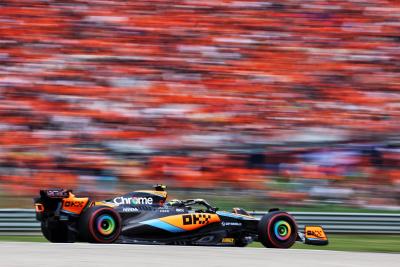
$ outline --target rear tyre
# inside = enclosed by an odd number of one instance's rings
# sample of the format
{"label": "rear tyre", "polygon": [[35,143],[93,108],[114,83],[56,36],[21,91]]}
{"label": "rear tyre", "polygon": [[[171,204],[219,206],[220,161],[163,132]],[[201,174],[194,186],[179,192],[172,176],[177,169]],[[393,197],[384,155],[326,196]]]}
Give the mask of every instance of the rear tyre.
{"label": "rear tyre", "polygon": [[285,212],[278,211],[274,211],[267,214],[262,217],[258,225],[259,240],[265,247],[272,248],[277,248],[286,249],[291,247],[295,242],[297,238],[297,225],[293,217]]}
{"label": "rear tyre", "polygon": [[86,210],[80,219],[79,224],[79,240],[85,241],[93,243],[111,243],[115,242],[118,238],[120,234],[121,230],[121,218],[119,214],[113,209],[109,207],[101,206],[93,206]]}
{"label": "rear tyre", "polygon": [[41,230],[44,237],[49,241],[53,243],[66,243],[70,242],[68,236],[69,238],[69,231],[67,225],[62,223],[58,222],[49,223],[48,221],[42,221],[41,224]]}

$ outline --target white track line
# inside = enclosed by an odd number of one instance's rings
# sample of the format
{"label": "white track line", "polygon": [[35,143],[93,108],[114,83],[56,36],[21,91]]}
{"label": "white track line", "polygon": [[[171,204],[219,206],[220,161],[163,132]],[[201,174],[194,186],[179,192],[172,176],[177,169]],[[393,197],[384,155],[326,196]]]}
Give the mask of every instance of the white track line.
{"label": "white track line", "polygon": [[0,267],[47,266],[74,267],[79,266],[92,267],[122,267],[127,266],[148,267],[159,266],[188,267],[199,266],[203,267],[224,266],[233,266],[250,267],[261,266],[298,267],[359,267],[384,267],[399,266],[400,254],[360,253],[314,250],[298,250],[294,249],[284,250],[256,248],[201,247],[180,246],[134,245],[112,244],[108,245],[80,243],[68,244],[36,243],[20,242],[2,242],[0,246]]}

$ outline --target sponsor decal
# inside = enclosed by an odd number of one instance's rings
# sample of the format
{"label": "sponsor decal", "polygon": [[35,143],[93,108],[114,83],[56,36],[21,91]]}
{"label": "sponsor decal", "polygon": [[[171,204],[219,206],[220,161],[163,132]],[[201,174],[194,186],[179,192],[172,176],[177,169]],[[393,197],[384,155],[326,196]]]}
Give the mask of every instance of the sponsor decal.
{"label": "sponsor decal", "polygon": [[222,224],[221,222],[222,226],[242,226],[242,223],[236,222],[222,222]]}
{"label": "sponsor decal", "polygon": [[160,209],[159,212],[162,213],[168,213],[171,211],[167,209]]}
{"label": "sponsor decal", "polygon": [[81,201],[65,201],[64,203],[64,207],[76,207],[81,208],[83,207],[85,202]]}
{"label": "sponsor decal", "polygon": [[182,213],[180,212],[184,212],[184,209],[180,208],[177,208],[176,211],[177,212]]}
{"label": "sponsor decal", "polygon": [[122,212],[138,212],[140,211],[136,208],[123,208]]}
{"label": "sponsor decal", "polygon": [[307,232],[307,236],[323,237],[323,233],[320,231],[316,230],[312,231],[313,230],[308,230]]}
{"label": "sponsor decal", "polygon": [[234,238],[223,238],[222,241],[222,243],[234,243]]}
{"label": "sponsor decal", "polygon": [[132,205],[152,205],[153,203],[153,198],[151,197],[117,197],[113,199],[114,204],[118,205],[117,206],[125,204]]}
{"label": "sponsor decal", "polygon": [[46,190],[46,193],[48,197],[68,197],[68,192],[63,190],[56,189],[54,190]]}
{"label": "sponsor decal", "polygon": [[208,224],[211,217],[211,215],[207,214],[192,214],[190,215],[182,215],[183,225]]}

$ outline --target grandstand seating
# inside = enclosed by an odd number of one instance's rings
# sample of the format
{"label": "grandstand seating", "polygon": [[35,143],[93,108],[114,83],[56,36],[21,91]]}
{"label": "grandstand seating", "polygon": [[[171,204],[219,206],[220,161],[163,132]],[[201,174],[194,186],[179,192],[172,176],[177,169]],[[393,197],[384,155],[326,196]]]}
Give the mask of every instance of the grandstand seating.
{"label": "grandstand seating", "polygon": [[[2,0],[0,5],[0,188],[3,192],[29,195],[39,187],[65,185],[77,188],[92,184],[97,190],[107,190],[98,185],[103,182],[152,183],[159,181],[169,182],[177,187],[198,188],[230,187],[240,189],[272,190],[270,182],[280,178],[288,181],[319,180],[342,187],[350,186],[353,180],[376,185],[367,190],[381,193],[379,197],[392,196],[399,192],[400,151],[387,142],[397,143],[400,126],[400,16],[400,0],[271,0],[267,1],[221,0],[144,0],[140,1],[94,0]],[[314,160],[304,160],[302,155],[316,152],[329,154],[337,150],[354,152],[348,164],[320,164]],[[299,188],[286,188],[287,194],[306,198]],[[253,164],[254,154],[263,154],[258,164]]]}

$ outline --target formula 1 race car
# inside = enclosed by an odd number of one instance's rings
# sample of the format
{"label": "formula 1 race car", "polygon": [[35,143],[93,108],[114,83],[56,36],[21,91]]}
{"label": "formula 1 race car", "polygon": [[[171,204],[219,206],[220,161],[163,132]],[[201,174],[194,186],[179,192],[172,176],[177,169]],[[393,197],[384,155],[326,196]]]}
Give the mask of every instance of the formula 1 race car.
{"label": "formula 1 race car", "polygon": [[304,233],[298,232],[298,227],[294,218],[289,214],[278,209],[272,209],[260,219],[252,216],[241,208],[234,208],[232,212],[220,211],[202,199],[173,200],[166,203],[167,193],[164,185],[156,185],[153,191],[136,191],[104,201],[96,202],[87,197],[76,197],[71,190],[60,189],[40,190],[40,197],[35,199],[36,217],[41,223],[41,229],[45,238],[51,242],[77,242],[111,243],[161,244],[184,245],[235,246],[243,247],[254,241],[261,242],[265,247],[274,248],[289,248],[297,241],[307,244],[316,245],[328,245],[328,239],[321,226],[306,226]]}

